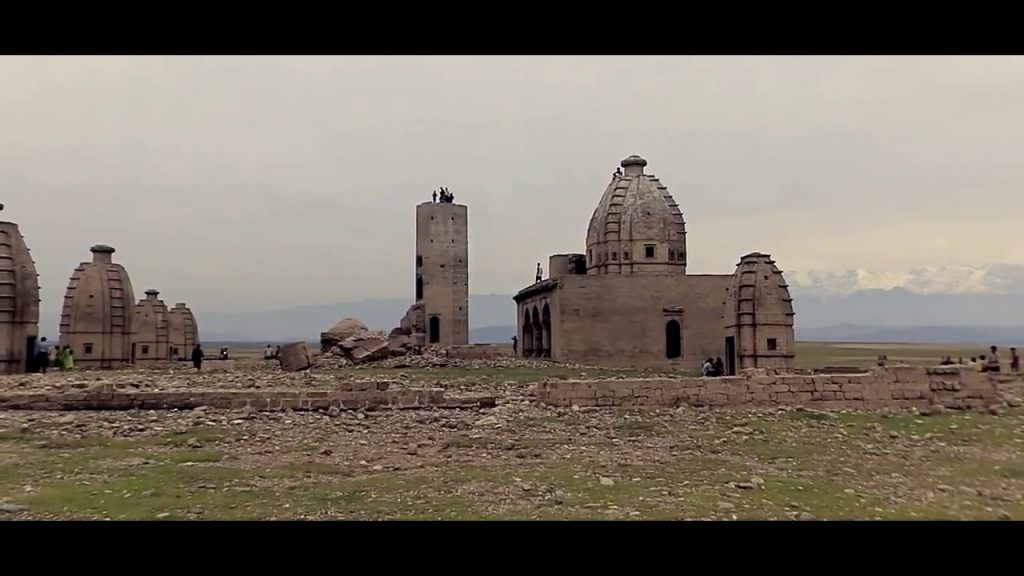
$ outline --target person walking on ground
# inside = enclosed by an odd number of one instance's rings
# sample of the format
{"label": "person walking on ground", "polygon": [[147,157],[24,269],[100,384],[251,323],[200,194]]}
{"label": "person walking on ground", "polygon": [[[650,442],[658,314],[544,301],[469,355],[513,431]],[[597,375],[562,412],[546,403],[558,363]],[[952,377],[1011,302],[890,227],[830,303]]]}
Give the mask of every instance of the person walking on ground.
{"label": "person walking on ground", "polygon": [[987,372],[995,372],[997,373],[1001,371],[1000,362],[997,351],[997,346],[994,345],[990,347],[990,354],[987,361]]}
{"label": "person walking on ground", "polygon": [[63,362],[63,370],[69,371],[74,369],[74,359],[73,350],[69,345],[64,347],[65,351]]}
{"label": "person walking on ground", "polygon": [[37,348],[34,360],[35,362],[34,372],[46,373],[49,366],[50,345],[47,341],[46,337],[42,337],[37,344]]}
{"label": "person walking on ground", "polygon": [[1011,360],[1010,369],[1012,373],[1020,373],[1020,357],[1015,347],[1010,347]]}
{"label": "person walking on ground", "polygon": [[198,371],[200,371],[204,356],[203,350],[201,348],[200,344],[196,344],[192,352],[191,358],[194,368]]}
{"label": "person walking on ground", "polygon": [[518,337],[514,335],[511,339],[512,341],[513,352],[513,356],[517,356],[518,344]]}

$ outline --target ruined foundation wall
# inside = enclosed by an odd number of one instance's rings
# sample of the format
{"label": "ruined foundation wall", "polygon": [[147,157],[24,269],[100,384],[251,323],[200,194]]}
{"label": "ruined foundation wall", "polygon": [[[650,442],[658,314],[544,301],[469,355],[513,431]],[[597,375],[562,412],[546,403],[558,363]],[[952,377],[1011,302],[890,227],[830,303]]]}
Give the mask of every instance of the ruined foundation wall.
{"label": "ruined foundation wall", "polygon": [[449,358],[466,359],[487,359],[512,357],[512,345],[480,344],[473,345],[453,346],[447,349]]}
{"label": "ruined foundation wall", "polygon": [[890,367],[863,374],[802,376],[798,375],[763,376],[757,375],[716,378],[640,379],[594,381],[561,381],[543,382],[538,385],[537,398],[542,403],[559,406],[650,406],[671,407],[684,405],[745,407],[779,405],[789,405],[825,409],[864,409],[924,407],[938,405],[953,409],[980,408],[999,402],[997,382],[987,375],[966,368],[946,367]]}

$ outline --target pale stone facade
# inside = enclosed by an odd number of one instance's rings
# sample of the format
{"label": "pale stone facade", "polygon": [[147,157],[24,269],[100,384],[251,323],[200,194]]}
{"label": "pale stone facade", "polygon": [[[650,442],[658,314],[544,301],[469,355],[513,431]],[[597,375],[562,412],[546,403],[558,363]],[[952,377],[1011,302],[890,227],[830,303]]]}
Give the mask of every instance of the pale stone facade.
{"label": "pale stone facade", "polygon": [[93,260],[79,265],[72,274],[65,296],[62,313],[60,331],[60,346],[69,345],[73,351],[76,367],[89,368],[113,368],[131,363],[131,347],[133,336],[134,293],[128,273],[122,265],[113,263],[112,256],[115,250],[111,246],[98,245],[92,247]]}
{"label": "pale stone facade", "polygon": [[195,345],[200,342],[197,322],[193,313],[185,303],[177,303],[167,312],[170,354],[171,358],[176,359],[189,358]]}
{"label": "pale stone facade", "polygon": [[794,357],[792,301],[781,272],[767,254],[755,253],[742,257],[733,275],[687,275],[686,228],[682,213],[665,186],[654,176],[645,173],[646,160],[634,155],[621,162],[622,171],[615,174],[595,210],[588,229],[586,254],[556,254],[549,259],[549,276],[516,294],[518,352],[519,356],[617,366],[676,366],[688,369],[699,368],[704,359],[721,357],[728,375],[749,367],[792,368]]}
{"label": "pale stone facade", "polygon": [[402,331],[408,331],[417,343],[429,346],[465,345],[469,343],[468,232],[467,206],[458,204],[426,202],[417,206],[416,219],[415,303],[402,321]]}
{"label": "pale stone facade", "polygon": [[172,360],[169,333],[168,310],[165,303],[159,299],[159,292],[153,289],[145,291],[146,297],[135,305],[134,316],[133,341],[131,355],[134,364],[141,364]]}
{"label": "pale stone facade", "polygon": [[16,223],[2,221],[0,225],[0,374],[18,374],[26,371],[37,343],[39,315],[39,292],[38,277],[34,262]]}

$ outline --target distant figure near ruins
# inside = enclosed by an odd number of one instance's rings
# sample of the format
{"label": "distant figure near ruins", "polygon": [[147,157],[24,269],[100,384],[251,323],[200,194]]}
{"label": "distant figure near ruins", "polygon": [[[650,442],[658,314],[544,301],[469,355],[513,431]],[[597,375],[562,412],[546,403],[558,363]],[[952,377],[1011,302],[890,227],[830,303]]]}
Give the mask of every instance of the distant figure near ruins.
{"label": "distant figure near ruins", "polygon": [[39,312],[39,292],[38,277],[33,259],[17,224],[7,221],[0,221],[0,374],[18,374],[30,371],[34,368],[37,351]]}
{"label": "distant figure near ruins", "polygon": [[122,265],[113,263],[112,259],[115,249],[104,244],[91,247],[93,261],[81,263],[72,274],[65,296],[60,328],[60,346],[69,346],[81,366],[89,368],[112,368],[131,363],[131,345],[133,337],[134,294],[128,273]]}
{"label": "distant figure near ruins", "polygon": [[706,358],[722,357],[723,375],[732,375],[745,368],[793,369],[794,359],[793,303],[781,271],[768,254],[753,252],[741,257],[732,275],[687,274],[686,228],[682,213],[665,186],[653,175],[644,172],[648,162],[637,155],[624,158],[593,212],[587,234],[586,254],[551,255],[547,280],[542,282],[539,268],[535,283],[516,294],[518,356],[617,366],[675,366],[698,371]]}

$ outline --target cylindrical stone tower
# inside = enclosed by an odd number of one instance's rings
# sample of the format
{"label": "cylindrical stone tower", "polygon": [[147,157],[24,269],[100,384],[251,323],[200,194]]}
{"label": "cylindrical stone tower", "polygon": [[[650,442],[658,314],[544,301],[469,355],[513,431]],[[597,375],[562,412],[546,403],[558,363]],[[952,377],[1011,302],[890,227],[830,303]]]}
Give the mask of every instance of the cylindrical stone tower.
{"label": "cylindrical stone tower", "polygon": [[417,304],[423,305],[427,345],[442,346],[469,344],[468,233],[467,206],[458,204],[426,202],[417,206],[416,215],[416,252],[415,297]]}
{"label": "cylindrical stone tower", "polygon": [[133,328],[134,294],[128,273],[123,266],[112,262],[114,248],[104,245],[96,245],[91,248],[94,260],[79,265],[72,274],[66,293],[62,312],[60,346],[68,345],[72,349],[76,366],[86,368],[113,368],[132,363],[131,348]]}
{"label": "cylindrical stone tower", "polygon": [[134,327],[133,356],[135,364],[170,360],[169,330],[168,321],[168,310],[165,303],[159,299],[159,292],[153,288],[145,292],[146,298],[136,304],[134,312]]}
{"label": "cylindrical stone tower", "polygon": [[39,313],[39,292],[38,277],[33,260],[17,225],[3,220],[0,224],[0,374],[17,374],[26,372],[37,344]]}
{"label": "cylindrical stone tower", "polygon": [[174,307],[167,312],[168,324],[170,355],[172,359],[189,358],[195,345],[200,342],[197,322],[192,312],[185,303],[176,303]]}

